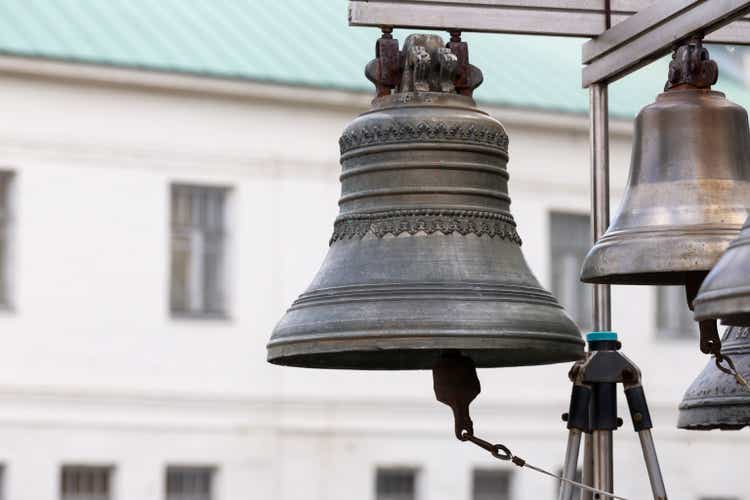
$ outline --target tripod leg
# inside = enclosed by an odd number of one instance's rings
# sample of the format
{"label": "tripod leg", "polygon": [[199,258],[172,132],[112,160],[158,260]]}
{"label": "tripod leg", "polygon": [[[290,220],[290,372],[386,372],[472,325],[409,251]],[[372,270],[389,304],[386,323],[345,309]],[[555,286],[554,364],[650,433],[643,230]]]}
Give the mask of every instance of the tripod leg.
{"label": "tripod leg", "polygon": [[610,492],[614,491],[613,482],[613,432],[610,430],[594,430],[592,434],[593,458],[593,486],[598,489]]}
{"label": "tripod leg", "polygon": [[648,428],[638,432],[639,437],[650,482],[655,500],[667,500],[667,495],[660,468],[651,432]]}
{"label": "tripod leg", "polygon": [[667,495],[657,456],[653,439],[650,430],[653,426],[651,420],[644,392],[642,386],[638,384],[626,388],[625,393],[633,423],[634,429],[638,434],[640,441],[647,471],[653,494],[655,500],[667,500]]}
{"label": "tripod leg", "polygon": [[[582,477],[582,482],[587,485],[593,486],[593,442],[591,433],[586,433],[584,436],[584,453]],[[593,493],[585,489],[581,494],[581,500],[593,500]]]}
{"label": "tripod leg", "polygon": [[[582,433],[580,429],[570,428],[569,433],[562,475],[565,479],[576,480],[578,459],[579,455]],[[558,500],[572,500],[574,492],[577,488],[566,482],[561,482]]]}

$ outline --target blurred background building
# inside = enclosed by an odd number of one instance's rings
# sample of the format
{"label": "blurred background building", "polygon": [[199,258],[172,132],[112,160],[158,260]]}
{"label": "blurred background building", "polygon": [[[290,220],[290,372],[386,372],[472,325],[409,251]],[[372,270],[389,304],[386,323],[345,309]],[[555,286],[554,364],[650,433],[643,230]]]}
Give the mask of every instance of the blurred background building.
{"label": "blurred background building", "polygon": [[[376,30],[347,28],[345,0],[244,1],[240,0],[59,0],[53,1],[1,0],[0,5],[0,334],[0,498],[7,500],[523,500],[556,498],[556,481],[513,467],[453,439],[451,411],[434,401],[430,373],[332,372],[274,367],[265,363],[265,343],[277,319],[309,282],[326,251],[339,196],[338,136],[346,123],[366,108],[373,93],[362,68],[373,55]],[[589,246],[589,178],[587,96],[579,81],[580,40],[468,34],[472,61],[486,74],[476,98],[509,129],[512,209],[524,241],[523,251],[537,277],[559,297],[584,330],[589,327],[589,290],[577,282],[579,266]],[[683,500],[750,500],[746,458],[750,443],[747,433],[692,433],[675,429],[677,405],[685,388],[708,360],[698,352],[696,331],[679,288],[614,288],[614,322],[627,352],[642,368],[656,426],[657,444],[670,496]],[[479,435],[505,444],[532,463],[555,470],[562,464],[566,431],[559,415],[568,408],[567,365],[481,371],[483,391],[474,406]],[[662,91],[667,66],[663,60],[611,88],[613,212],[626,181],[633,115]],[[623,406],[625,425],[616,435],[616,488],[631,500],[651,497],[640,451]],[[742,106],[750,104],[742,51],[715,47],[713,56],[726,68],[717,87]]]}

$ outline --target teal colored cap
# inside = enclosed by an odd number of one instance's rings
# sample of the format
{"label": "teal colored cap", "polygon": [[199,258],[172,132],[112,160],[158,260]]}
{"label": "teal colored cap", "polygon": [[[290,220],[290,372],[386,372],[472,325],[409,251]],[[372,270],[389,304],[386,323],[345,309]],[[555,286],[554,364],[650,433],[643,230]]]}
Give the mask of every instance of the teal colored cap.
{"label": "teal colored cap", "polygon": [[591,332],[586,335],[586,339],[588,342],[597,341],[617,341],[618,339],[617,333],[612,331],[598,331],[594,332]]}

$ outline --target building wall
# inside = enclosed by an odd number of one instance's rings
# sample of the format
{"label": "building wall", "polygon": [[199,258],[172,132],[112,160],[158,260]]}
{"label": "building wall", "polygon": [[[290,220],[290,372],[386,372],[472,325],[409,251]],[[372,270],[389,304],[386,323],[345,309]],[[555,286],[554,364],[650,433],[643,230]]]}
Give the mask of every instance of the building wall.
{"label": "building wall", "polygon": [[[203,464],[217,466],[215,499],[263,498],[283,500],[373,500],[375,467],[399,465],[419,468],[419,500],[469,500],[472,467],[509,467],[478,450],[453,439],[450,410],[433,400],[430,373],[335,372],[278,368],[265,363],[265,342],[284,310],[308,284],[324,256],[338,198],[338,135],[361,107],[329,104],[150,89],[6,75],[0,77],[0,167],[14,170],[13,308],[0,314],[0,461],[5,465],[6,499],[47,500],[57,499],[59,466],[67,462],[114,465],[116,500],[155,500],[163,497],[166,464]],[[706,495],[750,495],[743,480],[741,454],[750,444],[746,433],[691,433],[675,430],[676,406],[684,390],[706,362],[694,342],[656,341],[653,289],[616,287],[614,291],[614,323],[623,340],[625,352],[640,365],[657,427],[655,433],[671,497],[688,499]],[[542,284],[549,286],[549,213],[553,210],[588,212],[588,134],[583,119],[493,109],[510,133],[512,210],[524,240],[523,253]],[[230,187],[228,249],[230,317],[224,320],[173,319],[168,312],[169,187],[174,181]],[[481,370],[483,392],[475,404],[475,421],[480,435],[505,444],[535,465],[556,470],[563,460],[566,432],[559,415],[567,409],[569,365]],[[626,425],[616,435],[616,485],[629,498],[648,498],[648,487],[639,449],[623,406]],[[513,482],[513,499],[554,498],[556,483],[531,471],[517,470]],[[630,138],[626,130],[612,134],[613,196],[618,198],[626,181]]]}

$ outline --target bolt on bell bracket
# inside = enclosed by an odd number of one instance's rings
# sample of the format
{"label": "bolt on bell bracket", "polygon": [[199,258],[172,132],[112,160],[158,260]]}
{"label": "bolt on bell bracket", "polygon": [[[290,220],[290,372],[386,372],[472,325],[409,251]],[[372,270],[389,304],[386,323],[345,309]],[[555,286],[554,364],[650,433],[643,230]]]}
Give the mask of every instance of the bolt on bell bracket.
{"label": "bolt on bell bracket", "polygon": [[458,31],[451,32],[451,40],[444,46],[441,38],[434,35],[417,34],[408,36],[402,51],[399,47],[398,40],[392,37],[392,28],[384,27],[382,37],[377,40],[375,49],[376,57],[366,65],[365,75],[376,86],[376,98],[389,95],[393,92],[435,92],[455,93],[471,97],[474,91],[483,81],[482,71],[469,63],[468,44],[462,41]]}

